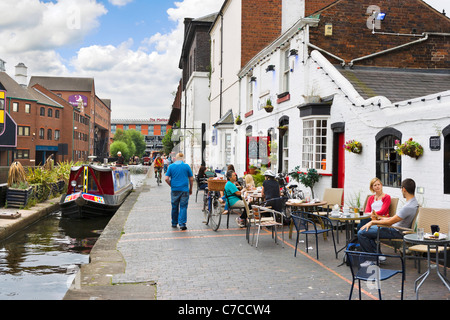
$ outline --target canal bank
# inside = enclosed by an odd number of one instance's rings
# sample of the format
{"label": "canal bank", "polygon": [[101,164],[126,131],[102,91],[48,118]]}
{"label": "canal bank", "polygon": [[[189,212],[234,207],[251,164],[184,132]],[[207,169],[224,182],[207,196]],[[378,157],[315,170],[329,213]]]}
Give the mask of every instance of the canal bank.
{"label": "canal bank", "polygon": [[149,192],[150,186],[143,180],[143,184],[132,192],[120,208],[112,218],[91,251],[89,264],[82,265],[66,295],[63,300],[155,300],[156,294],[156,285],[152,282],[129,282],[113,283],[113,276],[119,274],[125,273],[126,263],[125,259],[117,248],[117,244],[121,237],[127,220],[130,213],[137,201],[139,196],[143,192]]}

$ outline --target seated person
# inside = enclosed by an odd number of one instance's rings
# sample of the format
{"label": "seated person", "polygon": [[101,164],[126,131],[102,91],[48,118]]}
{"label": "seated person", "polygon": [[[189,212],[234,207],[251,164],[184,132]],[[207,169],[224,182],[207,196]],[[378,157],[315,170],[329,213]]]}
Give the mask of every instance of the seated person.
{"label": "seated person", "polygon": [[247,190],[251,190],[255,189],[255,183],[252,175],[248,174],[247,174],[244,179],[246,188]]}
{"label": "seated person", "polygon": [[208,178],[206,174],[206,168],[205,166],[201,166],[199,169],[197,176],[198,189],[203,190],[208,186],[207,180]]}
{"label": "seated person", "polygon": [[[389,217],[389,209],[391,201],[391,197],[383,192],[383,187],[380,178],[373,178],[370,183],[370,191],[375,194],[368,198],[367,204],[365,209],[365,213],[371,213],[381,217]],[[372,219],[364,219],[357,225],[357,230],[358,230]]]}
{"label": "seated person", "polygon": [[[228,182],[226,183],[224,192],[229,204],[230,208],[245,208],[245,204],[241,197],[243,192],[245,192],[245,188],[243,191],[239,191],[235,184],[237,177],[236,173],[232,170],[228,170],[226,175]],[[239,227],[244,227],[247,216],[245,209],[241,215],[241,216],[236,218],[236,221]]]}
{"label": "seated person", "polygon": [[358,232],[358,240],[363,251],[371,253],[377,253],[377,246],[376,242],[378,230],[378,226],[391,226],[394,228],[382,227],[380,229],[380,238],[385,239],[402,239],[403,237],[401,232],[394,227],[411,228],[412,222],[416,214],[418,207],[418,203],[415,197],[415,191],[416,185],[413,179],[405,179],[402,183],[401,189],[403,197],[406,199],[406,204],[392,217],[379,216],[372,212],[371,221],[364,225]]}
{"label": "seated person", "polygon": [[267,170],[264,174],[265,178],[262,188],[262,196],[266,202],[266,206],[270,206],[275,211],[281,212],[282,208],[282,202],[279,184],[275,179],[275,174],[271,170]]}

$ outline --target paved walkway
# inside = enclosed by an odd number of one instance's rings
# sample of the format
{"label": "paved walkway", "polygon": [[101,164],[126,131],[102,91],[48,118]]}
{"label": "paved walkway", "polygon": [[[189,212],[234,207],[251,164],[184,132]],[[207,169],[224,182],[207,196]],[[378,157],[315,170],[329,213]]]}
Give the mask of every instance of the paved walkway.
{"label": "paved walkway", "polygon": [[[298,257],[294,257],[295,242],[285,233],[284,249],[281,243],[275,244],[269,231],[263,231],[257,248],[248,244],[245,235],[245,229],[237,228],[234,214],[230,219],[230,228],[226,230],[226,216],[223,217],[220,229],[216,233],[203,223],[204,216],[201,210],[201,193],[199,193],[199,201],[195,203],[195,191],[189,202],[187,231],[171,228],[170,188],[166,183],[158,187],[152,175],[146,182],[147,186],[140,193],[126,220],[117,248],[126,262],[125,273],[114,274],[111,281],[115,284],[138,283],[156,283],[156,300],[210,300],[214,299],[251,300],[290,300],[294,299],[335,300],[347,300],[351,282],[350,268],[341,265],[343,253],[339,253],[339,259],[335,258],[331,236],[326,240],[320,237],[318,248],[315,247],[314,237],[310,238],[310,251],[306,254],[304,242],[299,243]],[[434,272],[421,288],[420,299],[431,299],[450,300],[450,293],[438,280],[437,276]],[[382,284],[383,299],[400,299],[400,277],[396,276]],[[414,281],[419,275],[413,265],[412,261],[408,259],[405,295],[405,299],[415,299]],[[377,291],[363,285],[363,300],[377,299]],[[338,248],[343,246],[344,233],[341,233]],[[389,248],[382,248],[385,254],[394,252]],[[317,248],[320,260],[315,260]],[[422,262],[422,273],[426,263]],[[356,288],[353,297],[357,298]]]}

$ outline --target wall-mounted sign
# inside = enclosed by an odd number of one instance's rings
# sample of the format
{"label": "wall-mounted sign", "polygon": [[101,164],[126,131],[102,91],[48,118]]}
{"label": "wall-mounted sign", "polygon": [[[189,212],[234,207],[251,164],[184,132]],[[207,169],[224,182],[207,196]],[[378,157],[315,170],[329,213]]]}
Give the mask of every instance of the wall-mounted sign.
{"label": "wall-mounted sign", "polygon": [[82,95],[71,95],[73,96],[69,96],[69,103],[81,112],[84,113],[84,109],[88,106],[88,99],[86,96]]}
{"label": "wall-mounted sign", "polygon": [[439,136],[434,136],[430,137],[430,150],[433,151],[439,151],[441,148],[441,140]]}

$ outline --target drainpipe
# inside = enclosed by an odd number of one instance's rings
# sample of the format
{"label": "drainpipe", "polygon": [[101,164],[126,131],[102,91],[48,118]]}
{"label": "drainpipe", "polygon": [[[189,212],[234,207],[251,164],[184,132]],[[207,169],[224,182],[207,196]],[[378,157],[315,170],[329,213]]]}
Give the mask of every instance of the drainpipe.
{"label": "drainpipe", "polygon": [[424,33],[425,37],[418,40],[413,41],[396,47],[385,50],[371,54],[369,55],[354,59],[349,63],[349,67],[352,68],[354,64],[354,62],[363,60],[367,59],[380,55],[397,50],[402,48],[428,40],[428,37],[429,33]]}
{"label": "drainpipe", "polygon": [[223,87],[223,23],[224,17],[223,19],[223,14],[222,12],[220,13],[221,19],[221,36],[220,34],[221,40],[221,45],[220,60],[221,64],[220,71],[220,109],[219,119],[223,118],[222,117],[223,101],[222,95]]}

